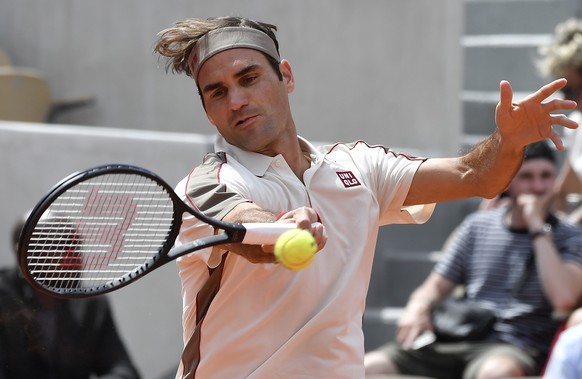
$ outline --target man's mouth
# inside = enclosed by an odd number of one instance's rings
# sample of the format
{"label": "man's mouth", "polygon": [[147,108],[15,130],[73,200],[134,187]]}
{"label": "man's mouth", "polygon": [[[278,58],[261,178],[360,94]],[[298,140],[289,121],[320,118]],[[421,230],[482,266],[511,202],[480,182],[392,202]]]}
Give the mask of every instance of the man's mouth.
{"label": "man's mouth", "polygon": [[246,117],[245,117],[236,122],[235,126],[240,127],[238,126],[244,125],[252,121],[257,116],[248,116]]}

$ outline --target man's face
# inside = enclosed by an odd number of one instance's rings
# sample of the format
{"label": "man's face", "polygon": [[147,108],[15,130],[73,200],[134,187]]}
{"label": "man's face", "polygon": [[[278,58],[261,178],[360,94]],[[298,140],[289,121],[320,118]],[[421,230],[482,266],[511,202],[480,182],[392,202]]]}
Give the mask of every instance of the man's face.
{"label": "man's face", "polygon": [[264,55],[256,50],[243,48],[236,48],[219,53],[205,62],[199,72],[197,81],[202,94],[208,119],[228,142],[245,150],[271,155],[278,154],[277,145],[284,134],[295,131],[291,116],[288,95],[295,88],[289,64],[285,60],[279,65],[283,76],[283,81],[280,80]]}
{"label": "man's face", "polygon": [[556,168],[553,162],[544,158],[532,158],[524,162],[512,181],[509,187],[508,191],[511,197],[514,199],[523,194],[532,194],[538,196],[542,196],[547,194],[552,191],[555,183],[556,175]]}
{"label": "man's face", "polygon": [[578,70],[572,68],[566,72],[565,78],[567,79],[568,83],[561,91],[565,99],[570,100],[576,101],[578,104],[577,109],[582,111],[582,76]]}

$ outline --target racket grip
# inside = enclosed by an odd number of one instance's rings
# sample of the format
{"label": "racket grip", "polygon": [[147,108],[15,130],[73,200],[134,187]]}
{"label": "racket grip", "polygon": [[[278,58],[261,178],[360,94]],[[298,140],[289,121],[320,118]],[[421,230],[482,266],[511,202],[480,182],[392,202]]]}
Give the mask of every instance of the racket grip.
{"label": "racket grip", "polygon": [[[293,223],[242,223],[246,230],[245,235],[241,243],[259,245],[263,244],[270,245],[274,244],[282,233],[288,230],[295,229],[297,226]],[[312,224],[313,228],[321,223],[316,222]]]}

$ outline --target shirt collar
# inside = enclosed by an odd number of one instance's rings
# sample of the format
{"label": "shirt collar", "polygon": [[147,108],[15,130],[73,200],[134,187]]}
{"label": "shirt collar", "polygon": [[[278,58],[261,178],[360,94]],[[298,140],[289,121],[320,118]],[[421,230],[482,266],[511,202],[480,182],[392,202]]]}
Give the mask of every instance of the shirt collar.
{"label": "shirt collar", "polygon": [[[217,152],[223,151],[240,163],[256,176],[261,177],[264,175],[272,163],[278,156],[272,157],[264,155],[259,153],[251,152],[241,149],[227,142],[221,135],[217,135],[214,148],[216,153]],[[312,144],[302,137],[298,136],[300,145],[303,151],[308,153],[312,162],[318,162],[320,154]]]}

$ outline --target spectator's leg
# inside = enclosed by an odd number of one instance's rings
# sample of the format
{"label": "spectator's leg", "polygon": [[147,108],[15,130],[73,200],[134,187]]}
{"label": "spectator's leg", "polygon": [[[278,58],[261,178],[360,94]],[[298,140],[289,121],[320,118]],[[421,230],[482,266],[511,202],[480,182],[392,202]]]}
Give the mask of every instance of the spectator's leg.
{"label": "spectator's leg", "polygon": [[382,350],[376,350],[366,354],[364,360],[365,367],[365,371],[366,375],[387,374],[398,374],[399,372],[396,366],[392,362],[387,354]]}
{"label": "spectator's leg", "polygon": [[523,377],[537,374],[539,371],[536,361],[533,357],[517,347],[506,344],[492,344],[488,346],[484,345],[482,351],[469,362],[464,372],[463,379],[498,379]]}

